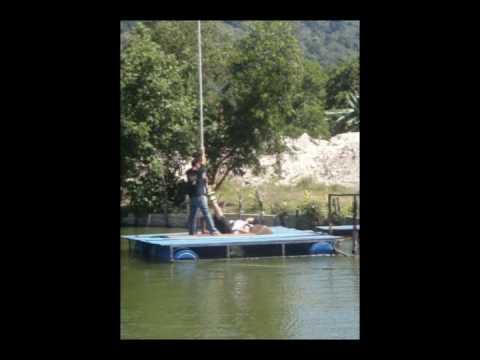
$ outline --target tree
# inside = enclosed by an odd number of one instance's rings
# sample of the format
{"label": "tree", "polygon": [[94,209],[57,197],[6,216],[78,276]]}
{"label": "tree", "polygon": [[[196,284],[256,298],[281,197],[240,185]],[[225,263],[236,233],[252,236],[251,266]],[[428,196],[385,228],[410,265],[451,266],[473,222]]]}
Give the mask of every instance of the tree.
{"label": "tree", "polygon": [[[151,177],[157,178],[157,183],[164,183],[157,177],[166,176],[176,167],[172,163],[192,152],[193,148],[192,139],[195,130],[192,119],[196,102],[192,91],[186,87],[182,74],[186,64],[176,59],[173,55],[165,54],[151,38],[151,31],[139,23],[129,35],[128,43],[121,53],[121,188],[129,193],[130,198],[134,203],[142,195],[142,191],[132,191],[139,188],[130,184],[142,184],[153,183]],[[158,162],[153,166],[154,161]]]}
{"label": "tree", "polygon": [[[299,28],[290,22],[278,21],[242,22],[243,36],[232,37],[232,28],[219,21],[202,21],[205,143],[209,168],[209,183],[218,189],[230,174],[241,175],[248,167],[257,172],[262,171],[259,161],[261,155],[278,154],[285,150],[284,137],[308,133],[312,136],[330,136],[325,115],[325,108],[342,104],[337,93],[349,90],[355,81],[355,71],[344,64],[327,75],[317,61],[305,60],[300,44],[295,35]],[[146,21],[122,28],[121,81],[121,135],[122,169],[121,186],[140,207],[152,208],[162,203],[159,197],[152,203],[144,199],[165,191],[171,201],[179,198],[177,189],[181,183],[183,165],[198,148],[198,86],[197,21]]]}
{"label": "tree", "polygon": [[312,137],[316,138],[321,137],[330,138],[329,125],[324,113],[325,89],[326,75],[321,66],[318,62],[306,59],[304,62],[304,75],[302,81],[301,91],[297,94],[295,102],[296,112],[296,116],[288,126],[287,132],[290,137],[297,137],[306,132]]}
{"label": "tree", "polygon": [[[326,90],[325,107],[330,111],[334,111],[337,109],[343,109],[353,106],[349,103],[352,99],[349,100],[349,94],[359,94],[359,90],[360,74],[358,58],[354,58],[330,70],[326,84]],[[333,136],[344,130],[344,126],[337,126],[343,123],[335,121],[335,117],[331,117],[330,130]]]}
{"label": "tree", "polygon": [[348,94],[347,99],[349,106],[349,108],[337,110],[326,112],[327,115],[333,116],[334,121],[335,131],[337,133],[348,131],[359,131],[360,121],[360,98],[358,93],[354,92]]}
{"label": "tree", "polygon": [[348,93],[354,91],[359,92],[360,75],[359,62],[358,58],[353,58],[331,69],[328,74],[328,79],[325,85],[326,87],[326,109],[346,107],[348,104],[347,97]]}
{"label": "tree", "polygon": [[[233,51],[233,38],[231,33],[222,22],[214,21],[202,21],[202,49],[204,104],[204,122],[205,144],[209,161],[215,168],[215,161],[222,162],[215,155],[220,154],[225,144],[225,129],[230,123],[225,120],[221,104],[226,93],[225,89],[227,84],[231,82],[230,64]],[[191,21],[179,22],[175,21],[161,21],[157,22],[146,22],[146,26],[152,31],[152,39],[164,52],[173,56],[179,61],[185,64],[182,74],[185,88],[190,89],[194,97],[195,109],[192,114],[192,125],[195,129],[195,134],[189,137],[192,150],[199,150],[199,139],[197,131],[199,114],[198,105],[198,76],[197,21]],[[192,156],[192,152],[186,156]]]}
{"label": "tree", "polygon": [[303,58],[299,44],[294,36],[292,26],[287,22],[253,22],[247,25],[246,30],[247,34],[236,43],[235,52],[229,65],[230,78],[219,94],[221,100],[218,106],[214,132],[206,133],[206,149],[210,164],[210,181],[218,189],[229,174],[241,175],[248,166],[260,171],[259,157],[264,154],[273,154],[284,150],[283,139],[287,125],[296,115],[294,100],[300,89],[303,73]]}
{"label": "tree", "polygon": [[[151,31],[152,40],[167,54],[171,54],[179,61],[185,65],[183,74],[185,85],[192,89],[198,98],[198,72],[197,21],[148,21],[144,23]],[[231,32],[220,21],[202,21],[202,52],[204,83],[204,91],[207,95],[211,90],[218,90],[218,87],[225,82],[226,73],[233,40]]]}

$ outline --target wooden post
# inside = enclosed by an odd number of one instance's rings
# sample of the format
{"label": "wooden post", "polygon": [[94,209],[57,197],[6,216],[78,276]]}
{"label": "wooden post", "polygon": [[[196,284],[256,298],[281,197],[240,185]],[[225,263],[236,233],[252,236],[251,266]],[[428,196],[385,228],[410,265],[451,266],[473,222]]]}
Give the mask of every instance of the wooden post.
{"label": "wooden post", "polygon": [[190,210],[190,206],[189,201],[190,199],[188,195],[185,195],[185,196],[186,218],[185,226],[189,227],[188,221]]}
{"label": "wooden post", "polygon": [[169,247],[170,253],[170,261],[172,262],[174,261],[173,252],[173,247],[171,246]]}
{"label": "wooden post", "polygon": [[263,207],[263,202],[262,197],[260,192],[257,187],[255,193],[256,199],[258,203],[259,207],[259,221],[263,226],[263,212],[264,214]]}
{"label": "wooden post", "polygon": [[358,233],[356,225],[357,225],[357,204],[356,195],[354,195],[353,204],[353,224],[352,239],[353,243],[352,252],[354,254],[356,254],[358,249]]}
{"label": "wooden post", "polygon": [[329,234],[332,234],[332,224],[331,217],[332,213],[331,208],[331,204],[332,194],[329,194],[328,197],[328,214],[329,230]]}
{"label": "wooden post", "polygon": [[227,244],[226,249],[226,257],[229,258],[230,258],[230,248]]}
{"label": "wooden post", "polygon": [[285,244],[284,243],[281,245],[282,249],[282,257],[285,257]]}
{"label": "wooden post", "polygon": [[240,192],[238,196],[239,198],[239,216],[240,220],[242,218],[243,208],[243,197],[241,193]]}
{"label": "wooden post", "polygon": [[170,227],[169,221],[169,217],[168,210],[169,212],[168,203],[168,193],[165,189],[165,197],[164,201],[165,201],[164,205],[164,209],[165,225],[166,227]]}
{"label": "wooden post", "polygon": [[341,214],[341,210],[340,197],[337,197],[336,199],[337,209],[336,211],[340,218],[342,218]]}

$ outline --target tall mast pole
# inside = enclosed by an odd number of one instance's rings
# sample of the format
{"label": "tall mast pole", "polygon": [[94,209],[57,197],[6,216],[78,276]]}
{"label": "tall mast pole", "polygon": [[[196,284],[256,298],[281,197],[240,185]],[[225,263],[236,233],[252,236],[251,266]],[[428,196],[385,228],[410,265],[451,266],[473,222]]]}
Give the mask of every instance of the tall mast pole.
{"label": "tall mast pole", "polygon": [[202,156],[205,154],[204,142],[203,119],[203,96],[202,73],[202,58],[201,35],[201,22],[199,19],[198,24],[198,53],[199,59],[198,63],[199,69],[198,68],[199,80],[199,87],[200,121],[200,148]]}

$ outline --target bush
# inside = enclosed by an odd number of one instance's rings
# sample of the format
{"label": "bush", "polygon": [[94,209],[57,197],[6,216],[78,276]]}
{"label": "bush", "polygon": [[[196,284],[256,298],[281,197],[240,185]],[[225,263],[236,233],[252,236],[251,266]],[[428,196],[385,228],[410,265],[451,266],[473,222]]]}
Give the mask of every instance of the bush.
{"label": "bush", "polygon": [[323,204],[317,201],[310,201],[302,204],[299,208],[300,214],[304,216],[310,228],[314,228],[316,226],[320,225],[325,222],[326,218],[322,209]]}
{"label": "bush", "polygon": [[310,189],[314,186],[315,182],[314,178],[311,176],[307,176],[302,178],[296,183],[296,187],[300,189]]}
{"label": "bush", "polygon": [[288,207],[288,203],[284,201],[282,202],[275,202],[270,206],[271,214],[274,214],[280,216],[284,216],[288,215],[289,208]]}

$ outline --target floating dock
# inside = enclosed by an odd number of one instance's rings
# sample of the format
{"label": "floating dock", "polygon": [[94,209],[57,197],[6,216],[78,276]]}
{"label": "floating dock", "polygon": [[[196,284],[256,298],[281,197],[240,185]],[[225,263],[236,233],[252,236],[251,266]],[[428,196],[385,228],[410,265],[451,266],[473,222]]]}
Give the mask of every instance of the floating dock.
{"label": "floating dock", "polygon": [[[353,225],[341,225],[337,226],[333,226],[331,227],[333,236],[334,235],[342,235],[351,234],[353,231]],[[328,234],[330,230],[330,228],[327,224],[327,226],[317,226],[316,228],[319,230]],[[360,232],[360,225],[356,225],[356,230]]]}
{"label": "floating dock", "polygon": [[335,243],[340,237],[309,230],[300,230],[277,226],[271,228],[273,233],[265,235],[244,234],[240,235],[223,234],[219,236],[191,236],[186,233],[131,235],[121,236],[129,241],[129,248],[133,248],[135,252],[146,257],[161,261],[171,262],[179,260],[193,260],[217,258],[273,256],[306,255],[335,255]]}

